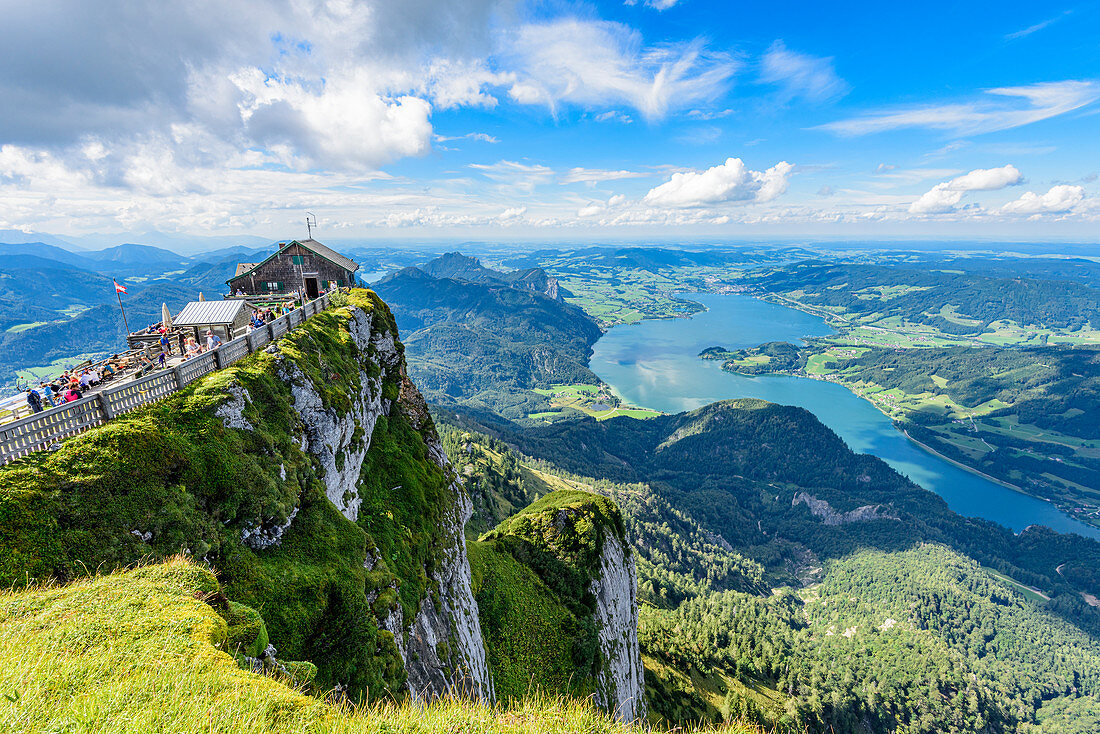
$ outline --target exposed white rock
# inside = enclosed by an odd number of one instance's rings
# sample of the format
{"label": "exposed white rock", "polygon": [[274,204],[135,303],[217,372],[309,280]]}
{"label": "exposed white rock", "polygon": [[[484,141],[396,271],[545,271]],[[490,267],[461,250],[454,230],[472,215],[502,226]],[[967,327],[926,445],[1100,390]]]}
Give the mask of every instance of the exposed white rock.
{"label": "exposed white rock", "polygon": [[882,505],[866,505],[844,513],[836,511],[827,500],[819,499],[804,492],[798,492],[792,500],[792,507],[802,503],[808,506],[812,514],[821,519],[825,525],[834,526],[856,522],[862,522],[881,519],[898,520],[897,516],[890,507]]}
{"label": "exposed white rock", "polygon": [[230,385],[226,388],[230,398],[216,408],[214,412],[216,417],[220,418],[226,427],[250,431],[254,428],[244,415],[245,407],[252,401],[247,389],[240,385],[235,383]]}
{"label": "exposed white rock", "polygon": [[[327,497],[350,521],[357,521],[361,500],[356,489],[377,420],[400,407],[418,431],[431,422],[423,398],[404,374],[404,363],[394,335],[382,322],[360,309],[352,308],[349,329],[360,354],[360,392],[352,398],[352,411],[345,416],[325,407],[317,388],[291,360],[282,360],[278,375],[290,384],[294,409],[302,423],[301,448],[315,456],[323,469]],[[473,510],[465,490],[456,482],[449,487],[455,501],[444,512],[441,523],[439,557],[431,578],[435,587],[423,601],[409,629],[404,629],[400,603],[381,613],[378,624],[393,634],[405,664],[410,692],[417,700],[427,700],[454,692],[491,702],[495,697],[480,626],[478,608],[473,592],[463,529]],[[424,431],[429,457],[449,476],[455,476],[435,430]],[[401,380],[402,386],[398,405],[382,397],[382,380]],[[369,570],[379,562],[369,555],[363,566]],[[376,378],[368,373],[370,367],[379,367]]]}
{"label": "exposed white rock", "polygon": [[[327,498],[353,523],[357,518],[361,502],[356,488],[377,419],[389,412],[388,401],[382,400],[382,376],[372,377],[368,374],[365,363],[361,363],[359,376],[360,388],[358,395],[351,396],[352,408],[350,414],[344,415],[331,408],[326,408],[316,387],[293,362],[283,361],[279,368],[281,377],[290,384],[294,409],[301,419],[303,428],[303,448],[317,458],[323,469]],[[356,346],[364,357],[373,350],[373,358],[382,369],[382,374],[395,372],[401,359],[392,334],[387,330],[372,334],[373,316],[360,309],[354,309],[348,327]]]}
{"label": "exposed white rock", "polygon": [[261,550],[279,544],[283,536],[290,527],[300,508],[296,507],[289,514],[285,522],[277,524],[256,524],[247,522],[242,526],[241,538],[242,542],[255,550]]}
{"label": "exposed white rock", "polygon": [[597,599],[595,618],[601,663],[597,679],[596,702],[621,721],[628,723],[645,719],[646,705],[644,690],[644,672],[637,635],[638,604],[637,597],[635,560],[630,549],[624,540],[610,533],[601,548],[598,573],[591,581],[590,589]]}
{"label": "exposed white rock", "polygon": [[[410,690],[415,698],[423,701],[449,692],[490,702],[495,696],[480,625],[478,607],[473,595],[471,573],[463,530],[472,513],[472,503],[463,487],[455,481],[449,489],[455,500],[444,515],[440,531],[443,542],[440,558],[432,577],[439,592],[424,599],[409,631],[404,650]],[[429,458],[450,476],[455,475],[438,437],[431,437],[427,442]]]}

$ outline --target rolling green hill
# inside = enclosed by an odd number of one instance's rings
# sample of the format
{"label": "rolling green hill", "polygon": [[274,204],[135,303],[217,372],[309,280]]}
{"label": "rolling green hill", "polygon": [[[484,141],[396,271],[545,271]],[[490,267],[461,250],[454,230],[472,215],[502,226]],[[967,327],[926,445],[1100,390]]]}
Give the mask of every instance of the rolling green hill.
{"label": "rolling green hill", "polygon": [[[796,293],[802,302],[841,309],[846,315],[859,318],[896,316],[912,322],[924,323],[950,333],[979,334],[995,321],[1008,320],[1025,327],[1041,327],[1071,331],[1100,323],[1100,290],[1072,280],[1045,280],[1020,274],[1016,277],[998,277],[949,270],[896,268],[879,265],[832,263],[811,260],[754,274],[747,281],[770,292]],[[947,319],[940,313],[945,306],[953,306],[960,319]],[[894,290],[886,295],[884,288]]]}

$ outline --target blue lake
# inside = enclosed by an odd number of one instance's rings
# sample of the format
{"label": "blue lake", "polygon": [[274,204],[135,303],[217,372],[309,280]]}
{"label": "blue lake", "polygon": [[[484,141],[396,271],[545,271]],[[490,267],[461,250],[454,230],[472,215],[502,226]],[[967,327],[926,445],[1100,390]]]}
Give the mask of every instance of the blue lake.
{"label": "blue lake", "polygon": [[920,485],[942,496],[953,510],[963,515],[987,518],[1018,531],[1031,524],[1043,524],[1061,532],[1075,532],[1100,540],[1100,530],[1068,517],[1050,503],[1019,493],[952,465],[912,444],[878,408],[839,385],[819,380],[785,376],[748,377],[722,371],[718,361],[698,359],[698,353],[709,346],[723,346],[731,349],[750,347],[768,341],[801,342],[802,337],[827,335],[834,331],[816,316],[742,295],[693,294],[686,296],[705,305],[709,309],[688,319],[653,320],[613,328],[596,343],[590,367],[629,403],[673,414],[720,400],[747,397],[806,408],[844,439],[853,450],[876,455]]}

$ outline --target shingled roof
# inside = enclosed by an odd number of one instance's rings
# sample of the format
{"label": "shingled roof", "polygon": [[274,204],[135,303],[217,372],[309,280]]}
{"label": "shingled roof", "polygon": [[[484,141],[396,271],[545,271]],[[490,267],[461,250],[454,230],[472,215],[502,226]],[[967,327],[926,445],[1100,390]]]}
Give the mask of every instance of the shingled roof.
{"label": "shingled roof", "polygon": [[297,241],[298,244],[325,258],[349,271],[354,272],[360,268],[358,264],[319,242],[313,239],[309,239],[302,241]]}
{"label": "shingled roof", "polygon": [[294,240],[287,242],[278,243],[278,250],[266,259],[258,263],[239,263],[235,274],[231,280],[235,279],[252,272],[261,265],[280,255],[288,248],[296,244],[307,249],[342,268],[353,273],[359,269],[359,265],[353,261],[314,239],[307,239],[302,241]]}

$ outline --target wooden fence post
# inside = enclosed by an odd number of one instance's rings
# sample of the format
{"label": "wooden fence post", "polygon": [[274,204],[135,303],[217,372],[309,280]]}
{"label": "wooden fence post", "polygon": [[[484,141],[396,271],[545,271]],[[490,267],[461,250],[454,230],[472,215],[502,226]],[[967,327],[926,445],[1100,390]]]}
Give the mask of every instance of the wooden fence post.
{"label": "wooden fence post", "polygon": [[109,397],[102,391],[97,394],[99,406],[104,416],[104,422],[112,420],[115,416],[111,408]]}

